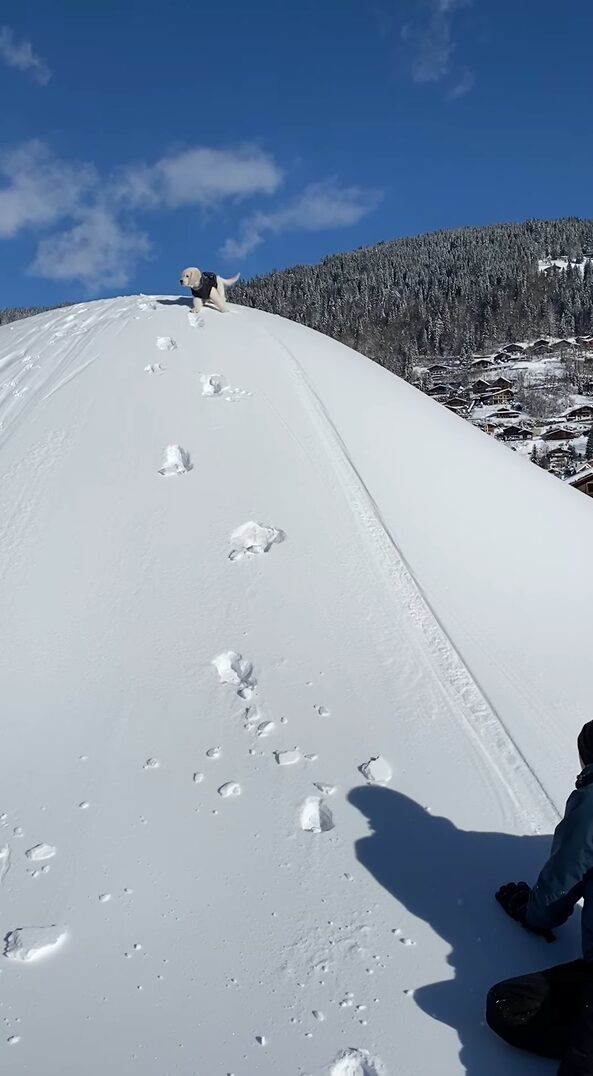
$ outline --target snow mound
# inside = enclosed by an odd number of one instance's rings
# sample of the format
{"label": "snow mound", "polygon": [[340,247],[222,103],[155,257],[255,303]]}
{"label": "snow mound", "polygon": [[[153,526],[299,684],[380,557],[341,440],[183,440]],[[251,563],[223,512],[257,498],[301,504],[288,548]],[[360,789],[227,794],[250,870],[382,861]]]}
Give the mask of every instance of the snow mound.
{"label": "snow mound", "polygon": [[[593,504],[355,352],[304,327],[251,309],[204,310],[196,327],[181,301],[153,296],[114,299],[42,314],[0,329],[0,488],[2,492],[0,658],[5,749],[1,758],[0,881],[11,1011],[20,1018],[10,1074],[55,1073],[234,1073],[238,1076],[371,1076],[413,1072],[521,1076],[526,1061],[501,1048],[481,1026],[487,986],[543,960],[539,943],[502,916],[491,894],[503,881],[535,877],[574,777],[576,732],[590,710]],[[567,925],[556,944],[558,963],[578,955],[575,930]],[[16,967],[46,955],[32,974]]]}

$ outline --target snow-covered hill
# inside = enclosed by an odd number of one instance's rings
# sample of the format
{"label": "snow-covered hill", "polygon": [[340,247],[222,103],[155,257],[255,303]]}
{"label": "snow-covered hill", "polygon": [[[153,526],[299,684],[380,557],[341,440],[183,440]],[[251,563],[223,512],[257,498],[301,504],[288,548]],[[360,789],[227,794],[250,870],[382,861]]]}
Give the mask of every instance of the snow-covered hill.
{"label": "snow-covered hill", "polygon": [[[535,1073],[539,1066],[504,1049],[482,1026],[483,996],[489,982],[551,960],[547,948],[502,917],[491,895],[503,880],[534,876],[576,770],[574,735],[590,711],[590,620],[593,597],[591,504],[367,359],[301,326],[243,307],[194,319],[179,299],[124,298],[46,314],[0,329],[1,671],[3,729],[0,876],[4,957],[0,957],[5,1070],[13,1076],[229,1076],[442,1076]],[[554,948],[553,960],[577,951],[574,924]]]}

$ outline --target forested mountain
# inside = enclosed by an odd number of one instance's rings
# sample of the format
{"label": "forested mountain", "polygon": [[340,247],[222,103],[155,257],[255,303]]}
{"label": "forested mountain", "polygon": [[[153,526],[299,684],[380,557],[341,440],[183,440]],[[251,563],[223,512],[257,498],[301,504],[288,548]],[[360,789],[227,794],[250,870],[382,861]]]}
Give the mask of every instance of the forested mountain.
{"label": "forested mountain", "polygon": [[[292,318],[357,348],[397,372],[406,374],[411,361],[418,355],[466,355],[513,340],[543,335],[578,335],[593,330],[593,265],[586,259],[593,254],[593,221],[570,218],[557,221],[536,221],[439,232],[392,241],[327,258],[315,266],[304,265],[258,277],[233,289],[232,300]],[[540,271],[539,259],[570,258],[569,267]]]}

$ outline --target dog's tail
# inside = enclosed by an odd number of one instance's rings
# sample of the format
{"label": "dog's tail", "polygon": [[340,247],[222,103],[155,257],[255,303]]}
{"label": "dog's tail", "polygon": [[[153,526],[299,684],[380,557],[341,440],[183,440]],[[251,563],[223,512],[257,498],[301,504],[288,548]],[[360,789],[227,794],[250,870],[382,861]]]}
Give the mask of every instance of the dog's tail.
{"label": "dog's tail", "polygon": [[240,277],[241,273],[237,273],[234,277],[229,279],[223,278],[219,276],[218,279],[222,284],[226,286],[230,286],[236,283]]}

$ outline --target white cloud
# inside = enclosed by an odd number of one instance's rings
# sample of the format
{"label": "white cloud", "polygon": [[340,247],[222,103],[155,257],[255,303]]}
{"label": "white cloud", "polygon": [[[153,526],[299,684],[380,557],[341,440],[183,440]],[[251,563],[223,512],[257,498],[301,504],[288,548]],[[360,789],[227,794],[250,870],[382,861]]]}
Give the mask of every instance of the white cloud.
{"label": "white cloud", "polygon": [[270,195],[276,191],[282,182],[282,174],[272,157],[256,146],[245,145],[234,149],[215,149],[198,146],[162,158],[153,165],[142,165],[125,169],[118,176],[114,184],[114,196],[125,204],[149,208],[163,204],[172,208],[188,205],[213,206],[229,199],[237,199],[258,194]]}
{"label": "white cloud", "polygon": [[97,206],[85,212],[81,220],[72,228],[59,234],[45,238],[39,244],[36,257],[30,268],[30,273],[54,280],[78,280],[91,287],[110,285],[115,287],[124,285],[129,279],[137,259],[150,253],[151,244],[145,234],[131,230],[126,230],[108,208]]}
{"label": "white cloud", "polygon": [[27,228],[46,228],[61,221],[71,222],[66,229],[41,240],[30,271],[35,274],[58,280],[74,279],[93,286],[105,285],[122,286],[131,277],[136,261],[149,253],[150,244],[146,235],[132,226],[122,224],[122,212],[194,205],[210,206],[256,194],[272,194],[281,182],[282,174],[272,157],[256,147],[246,146],[225,150],[196,147],[164,157],[153,165],[123,169],[111,180],[104,181],[92,165],[66,162],[59,159],[40,141],[30,141],[0,155],[0,238],[11,238]]}
{"label": "white cloud", "polygon": [[[101,177],[94,165],[60,160],[41,141],[32,141],[0,154],[0,239],[10,239],[26,229],[46,230],[59,224],[59,229],[41,238],[29,272],[54,280],[75,280],[94,288],[104,285],[123,286],[131,278],[137,262],[150,254],[151,245],[146,233],[138,228],[133,217],[139,213],[188,206],[214,208],[252,196],[271,196],[282,182],[282,172],[272,157],[257,147],[248,145],[222,150],[199,146],[163,157],[154,164],[123,168],[111,177]],[[258,210],[243,218],[237,237],[227,239],[222,252],[228,257],[242,258],[263,242],[267,234],[342,228],[356,223],[375,208],[381,196],[379,191],[340,186],[333,180],[312,184],[290,202],[272,211]]]}
{"label": "white cloud", "polygon": [[461,76],[456,84],[452,87],[447,96],[452,100],[459,99],[471,91],[475,84],[475,77],[472,72],[466,71]]}
{"label": "white cloud", "polygon": [[[411,48],[411,67],[413,80],[418,84],[435,83],[440,82],[450,74],[452,57],[456,47],[453,35],[453,17],[456,10],[467,4],[471,0],[428,0],[424,5],[425,14],[417,17],[415,21],[408,23],[402,28],[401,37]],[[453,98],[462,96],[470,90],[473,84],[473,76],[467,71],[448,95]]]}
{"label": "white cloud", "polygon": [[340,188],[334,181],[325,181],[309,185],[296,199],[284,207],[272,212],[257,212],[246,218],[241,227],[239,237],[227,239],[222,249],[222,254],[229,259],[242,259],[264,242],[266,233],[278,233],[290,231],[319,231],[351,226],[375,209],[381,197],[381,193],[375,190],[365,190],[359,187]]}
{"label": "white cloud", "polygon": [[34,52],[31,42],[27,40],[17,41],[14,36],[13,32],[8,26],[2,26],[0,30],[0,60],[8,66],[29,72],[40,85],[46,85],[51,77],[51,72],[46,62]]}
{"label": "white cloud", "polygon": [[66,163],[54,157],[44,144],[38,141],[29,141],[11,151],[0,153],[0,184],[4,179],[4,185],[0,185],[0,238],[10,238],[24,228],[50,224],[71,213],[97,184],[98,178],[95,170],[91,165]]}

